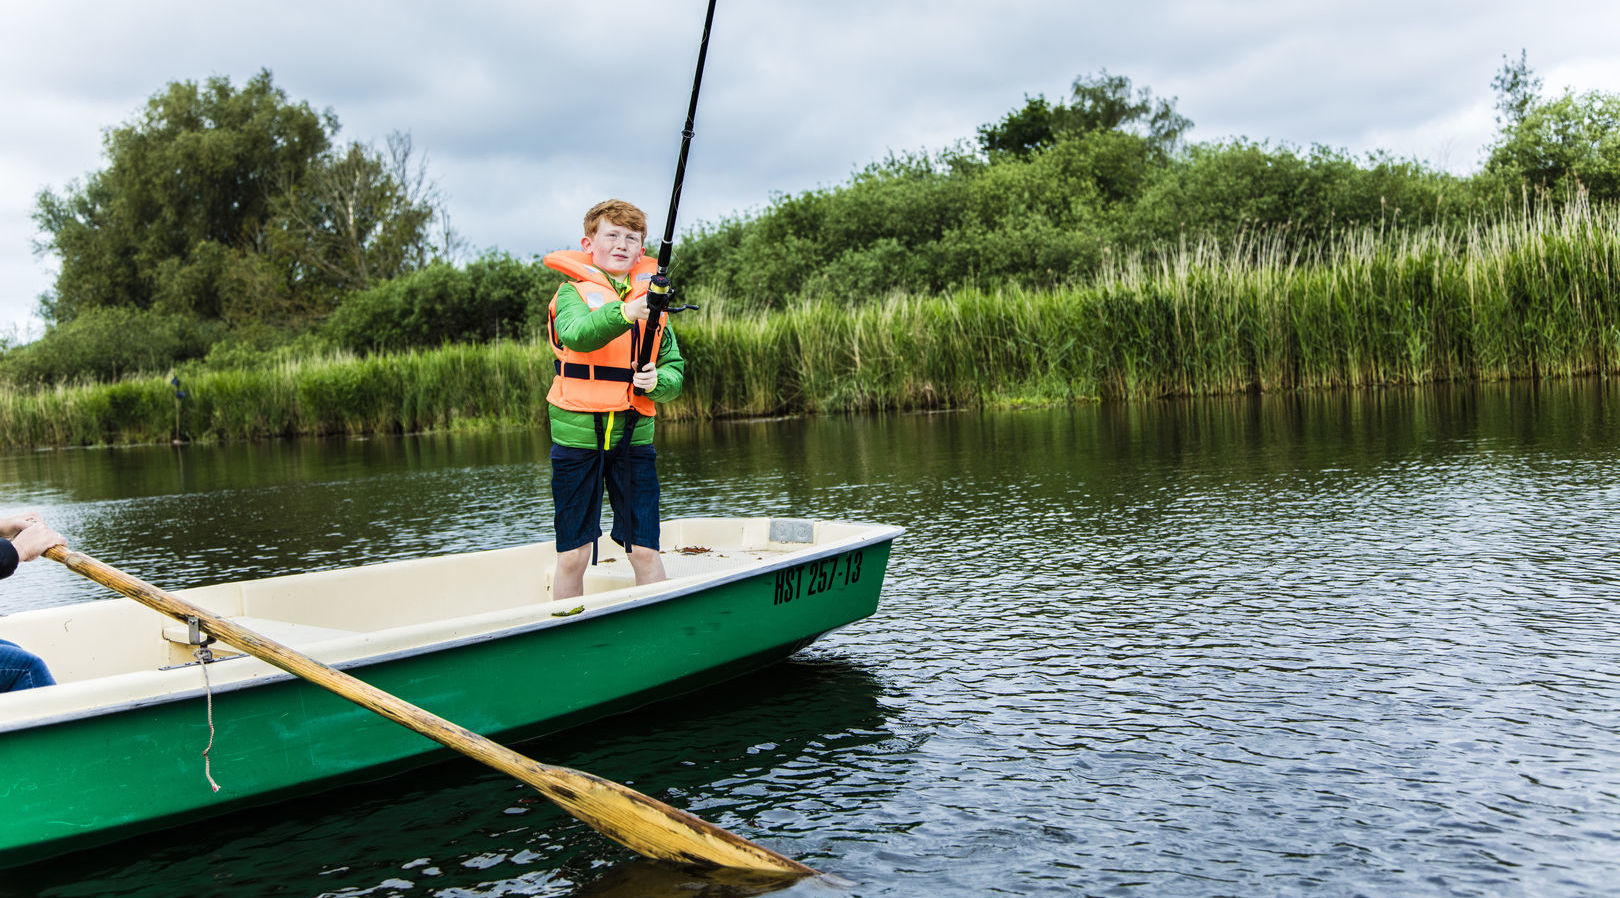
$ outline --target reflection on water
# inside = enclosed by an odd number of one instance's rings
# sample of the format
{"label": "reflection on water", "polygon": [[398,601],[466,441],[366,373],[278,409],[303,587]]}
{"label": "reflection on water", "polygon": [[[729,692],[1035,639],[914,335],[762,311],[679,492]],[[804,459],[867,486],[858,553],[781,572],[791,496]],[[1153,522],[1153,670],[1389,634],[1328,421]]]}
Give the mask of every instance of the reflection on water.
{"label": "reflection on water", "polygon": [[784,884],[782,877],[744,871],[723,870],[699,871],[676,867],[644,859],[636,859],[615,865],[606,872],[572,894],[578,898],[747,898],[781,892],[794,883]]}
{"label": "reflection on water", "polygon": [[[871,520],[902,525],[879,613],[769,672],[526,745],[531,755],[613,777],[852,882],[801,882],[783,895],[1153,894],[1601,894],[1620,866],[1620,630],[1613,623],[1620,527],[1620,395],[1601,382],[1078,407],[1048,410],[665,426],[660,432],[666,515],[767,514]],[[18,506],[42,506],[77,546],[166,587],[549,539],[543,437],[526,434],[26,454],[0,459],[0,477]],[[748,894],[749,884],[664,877],[497,775],[456,760],[421,773],[129,843],[64,869],[28,870],[27,894],[552,895],[625,893]],[[98,592],[42,562],[0,588],[0,610],[82,600]]]}

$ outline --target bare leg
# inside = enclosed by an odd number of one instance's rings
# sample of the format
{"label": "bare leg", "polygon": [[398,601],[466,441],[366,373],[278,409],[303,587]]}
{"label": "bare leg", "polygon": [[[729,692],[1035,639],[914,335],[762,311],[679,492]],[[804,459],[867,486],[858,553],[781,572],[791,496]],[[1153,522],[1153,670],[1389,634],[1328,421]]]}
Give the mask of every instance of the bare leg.
{"label": "bare leg", "polygon": [[657,551],[645,546],[633,545],[629,554],[629,560],[635,574],[635,583],[639,585],[661,581],[667,579],[661,556]]}
{"label": "bare leg", "polygon": [[560,600],[574,598],[583,594],[583,578],[590,559],[592,546],[587,544],[558,554],[552,585],[552,600]]}

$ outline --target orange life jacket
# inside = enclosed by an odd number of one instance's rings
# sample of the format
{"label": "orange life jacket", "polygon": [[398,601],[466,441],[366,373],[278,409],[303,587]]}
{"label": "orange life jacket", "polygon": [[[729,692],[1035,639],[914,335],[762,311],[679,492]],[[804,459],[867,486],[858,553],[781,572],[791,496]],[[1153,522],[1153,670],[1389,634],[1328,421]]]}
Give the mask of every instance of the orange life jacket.
{"label": "orange life jacket", "polygon": [[[632,382],[642,326],[637,322],[604,346],[592,352],[581,352],[563,346],[556,333],[557,298],[555,294],[549,306],[548,332],[556,361],[556,373],[548,394],[548,402],[562,409],[584,412],[612,412],[633,408],[642,416],[656,415],[655,404],[645,395],[635,395]],[[592,264],[588,254],[577,249],[551,252],[542,259],[546,266],[565,274],[589,307],[595,309],[619,296],[606,274]],[[658,268],[655,258],[642,256],[627,275],[632,289],[623,299],[632,300],[646,295],[649,281]],[[664,328],[660,325],[654,332],[651,358],[656,362]]]}

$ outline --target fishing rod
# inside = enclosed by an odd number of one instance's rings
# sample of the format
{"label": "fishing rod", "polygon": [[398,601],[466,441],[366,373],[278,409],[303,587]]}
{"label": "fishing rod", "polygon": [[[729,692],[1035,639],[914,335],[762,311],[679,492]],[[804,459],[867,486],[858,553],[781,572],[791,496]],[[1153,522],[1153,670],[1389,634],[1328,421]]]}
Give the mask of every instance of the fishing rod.
{"label": "fishing rod", "polygon": [[[676,216],[682,190],[690,145],[694,132],[695,117],[714,13],[716,0],[709,0],[699,50],[690,101],[682,137],[665,229],[657,260],[657,270],[649,284],[647,298],[649,313],[642,327],[636,371],[643,370],[652,360],[653,338],[664,317],[663,313],[698,309],[696,305],[670,306],[673,291],[668,276],[675,231]],[[638,388],[634,391],[639,394],[645,392]]]}

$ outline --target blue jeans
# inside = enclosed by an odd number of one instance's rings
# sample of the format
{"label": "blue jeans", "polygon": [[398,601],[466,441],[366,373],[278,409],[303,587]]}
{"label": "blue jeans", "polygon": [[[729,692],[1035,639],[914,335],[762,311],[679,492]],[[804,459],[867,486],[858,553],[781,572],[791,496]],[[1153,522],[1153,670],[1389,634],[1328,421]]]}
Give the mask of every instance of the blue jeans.
{"label": "blue jeans", "polygon": [[42,659],[7,640],[0,639],[0,692],[54,685],[55,681]]}

